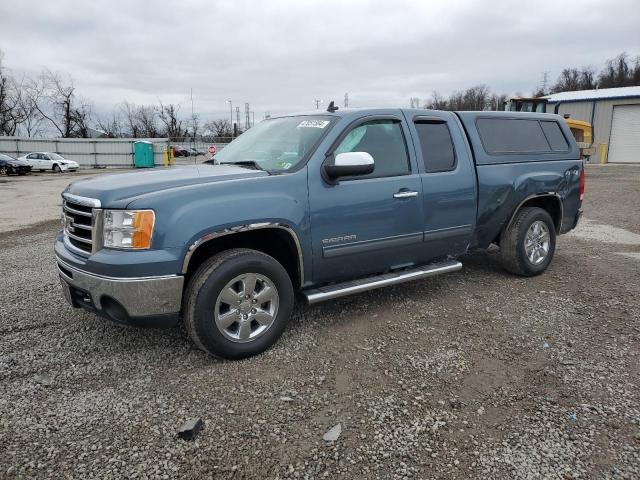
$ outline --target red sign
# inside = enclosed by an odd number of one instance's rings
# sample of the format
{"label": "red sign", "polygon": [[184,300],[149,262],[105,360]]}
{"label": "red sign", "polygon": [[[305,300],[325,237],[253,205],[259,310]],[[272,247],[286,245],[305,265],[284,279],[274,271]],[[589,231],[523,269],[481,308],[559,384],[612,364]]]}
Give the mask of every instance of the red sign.
{"label": "red sign", "polygon": [[212,155],[214,155],[216,153],[216,149],[215,145],[210,145],[208,148],[208,153]]}

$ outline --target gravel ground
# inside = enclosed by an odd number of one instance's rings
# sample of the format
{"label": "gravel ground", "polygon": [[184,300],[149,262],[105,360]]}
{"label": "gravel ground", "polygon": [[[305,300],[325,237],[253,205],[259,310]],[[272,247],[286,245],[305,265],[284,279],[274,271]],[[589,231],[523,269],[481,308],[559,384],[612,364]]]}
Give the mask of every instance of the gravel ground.
{"label": "gravel ground", "polygon": [[[240,362],[217,362],[193,347],[183,329],[140,330],[118,326],[67,306],[62,299],[52,253],[52,239],[58,227],[56,220],[0,235],[2,279],[0,317],[0,478],[355,478],[556,478],[640,478],[640,167],[593,166],[588,168],[585,226],[576,233],[559,238],[555,260],[546,274],[529,280],[509,275],[500,269],[495,253],[465,256],[463,271],[300,309],[278,345],[261,356]],[[206,426],[193,442],[179,439],[176,432],[184,422],[201,417]],[[339,423],[341,432],[336,441],[325,441],[322,436]]]}

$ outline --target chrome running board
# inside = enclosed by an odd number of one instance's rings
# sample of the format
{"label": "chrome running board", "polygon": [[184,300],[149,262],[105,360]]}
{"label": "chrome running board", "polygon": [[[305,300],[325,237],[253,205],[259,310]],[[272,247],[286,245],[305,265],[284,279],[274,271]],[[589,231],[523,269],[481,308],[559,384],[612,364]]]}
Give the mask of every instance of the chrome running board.
{"label": "chrome running board", "polygon": [[308,290],[301,292],[309,304],[313,304],[324,301],[383,287],[460,270],[463,266],[459,261],[453,260],[449,260],[443,262],[410,269],[393,272],[341,283]]}

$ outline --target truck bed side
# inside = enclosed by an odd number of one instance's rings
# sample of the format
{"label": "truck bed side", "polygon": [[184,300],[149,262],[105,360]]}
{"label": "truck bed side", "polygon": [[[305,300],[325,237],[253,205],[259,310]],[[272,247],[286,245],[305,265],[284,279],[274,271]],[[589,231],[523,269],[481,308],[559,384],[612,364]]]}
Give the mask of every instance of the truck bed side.
{"label": "truck bed side", "polygon": [[[582,165],[578,147],[565,122],[558,115],[542,114],[521,114],[510,112],[456,112],[465,129],[472,149],[477,172],[478,190],[478,215],[475,236],[472,242],[472,247],[485,248],[498,240],[502,231],[508,224],[520,205],[527,203],[550,210],[554,219],[558,233],[564,233],[574,227],[576,216],[581,205],[579,188]],[[490,146],[479,129],[483,119],[527,120],[537,122],[552,122],[558,125],[566,141],[566,148],[553,150],[550,146],[548,150],[521,152],[510,151],[502,152],[492,151]]]}

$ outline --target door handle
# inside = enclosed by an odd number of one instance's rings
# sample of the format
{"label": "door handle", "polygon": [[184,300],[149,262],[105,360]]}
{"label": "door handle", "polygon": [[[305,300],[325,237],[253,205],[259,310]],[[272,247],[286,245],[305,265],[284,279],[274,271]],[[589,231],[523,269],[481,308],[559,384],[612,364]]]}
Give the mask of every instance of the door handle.
{"label": "door handle", "polygon": [[393,195],[394,198],[399,199],[410,198],[418,196],[418,192],[417,191],[403,190],[398,192]]}

